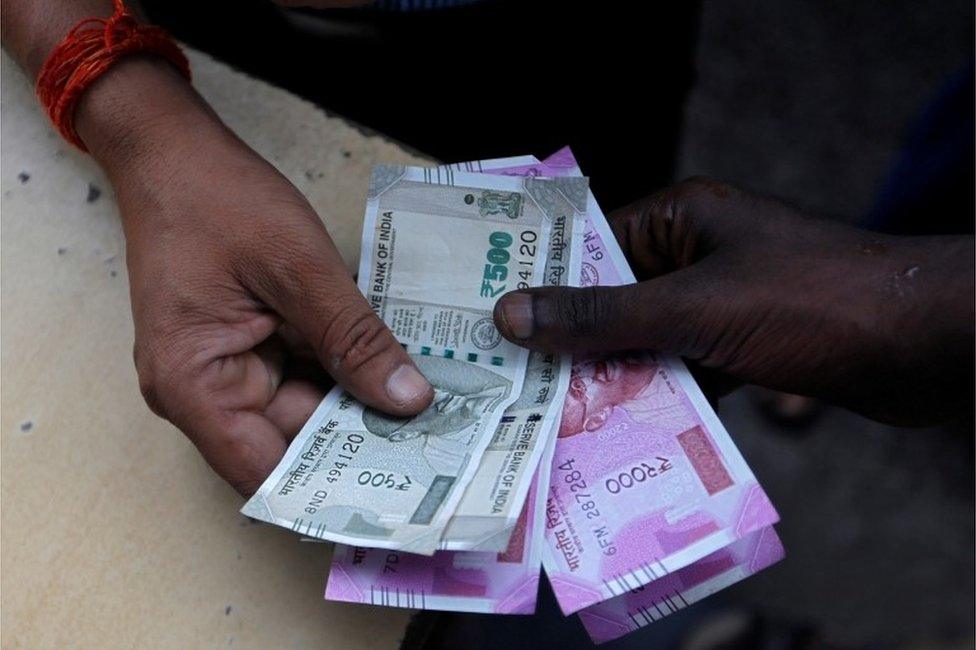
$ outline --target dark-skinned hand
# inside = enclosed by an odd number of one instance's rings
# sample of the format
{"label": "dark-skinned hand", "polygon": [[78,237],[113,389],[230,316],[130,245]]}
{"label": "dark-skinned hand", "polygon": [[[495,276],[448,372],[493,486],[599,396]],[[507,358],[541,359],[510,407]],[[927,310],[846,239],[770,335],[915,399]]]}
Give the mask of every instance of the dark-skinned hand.
{"label": "dark-skinned hand", "polygon": [[935,424],[966,414],[971,405],[973,381],[974,249],[972,236],[896,237],[863,230],[804,214],[789,205],[707,179],[689,179],[611,214],[609,222],[641,283],[619,287],[543,288],[509,293],[496,304],[495,321],[506,338],[533,349],[571,351],[650,349],[681,355],[707,372],[787,392],[817,397],[882,421],[904,425]]}

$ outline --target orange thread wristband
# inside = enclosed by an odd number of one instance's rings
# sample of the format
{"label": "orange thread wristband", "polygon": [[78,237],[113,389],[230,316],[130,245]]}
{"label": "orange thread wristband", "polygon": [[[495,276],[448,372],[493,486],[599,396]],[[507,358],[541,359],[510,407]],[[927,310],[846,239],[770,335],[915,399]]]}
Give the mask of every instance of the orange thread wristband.
{"label": "orange thread wristband", "polygon": [[115,12],[109,19],[87,18],[75,25],[49,55],[39,74],[36,89],[40,101],[54,125],[65,139],[83,151],[89,151],[74,129],[74,112],[85,90],[124,56],[139,53],[152,53],[166,58],[188,81],[191,76],[188,59],[165,30],[156,26],[140,24],[124,5],[123,0],[114,0]]}

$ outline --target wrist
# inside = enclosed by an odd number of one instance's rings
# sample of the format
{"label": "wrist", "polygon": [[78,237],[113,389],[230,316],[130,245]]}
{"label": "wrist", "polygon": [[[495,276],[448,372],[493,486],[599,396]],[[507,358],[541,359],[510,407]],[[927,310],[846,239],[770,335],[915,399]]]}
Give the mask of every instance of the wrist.
{"label": "wrist", "polygon": [[88,88],[79,103],[75,115],[75,122],[78,133],[93,156],[103,167],[114,182],[136,171],[140,165],[149,163],[173,147],[194,141],[199,145],[200,139],[227,131],[219,119],[190,85],[168,62],[153,56],[132,56],[119,62]]}
{"label": "wrist", "polygon": [[878,379],[874,382],[888,397],[890,411],[901,414],[894,421],[910,425],[934,424],[950,420],[971,408],[974,342],[973,331],[974,318],[972,297],[974,290],[973,241],[971,236],[915,236],[891,238],[891,263],[885,265],[883,307],[878,308],[889,348],[875,360],[874,371],[882,367],[898,381]]}

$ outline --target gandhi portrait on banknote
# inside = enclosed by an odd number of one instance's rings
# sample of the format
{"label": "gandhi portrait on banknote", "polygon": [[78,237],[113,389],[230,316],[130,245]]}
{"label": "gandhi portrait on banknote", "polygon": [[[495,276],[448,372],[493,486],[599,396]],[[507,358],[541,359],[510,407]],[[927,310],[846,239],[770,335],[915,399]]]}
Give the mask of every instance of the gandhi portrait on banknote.
{"label": "gandhi portrait on banknote", "polygon": [[464,430],[477,422],[481,415],[491,402],[505,397],[511,389],[511,381],[506,378],[483,367],[470,363],[450,358],[414,355],[414,362],[434,387],[434,400],[422,413],[410,418],[395,418],[367,408],[363,416],[364,425],[368,431],[391,442],[400,442],[410,440],[422,435],[433,437],[449,436]]}
{"label": "gandhi portrait on banknote", "polygon": [[651,354],[635,354],[630,356],[619,356],[593,361],[577,362],[572,369],[570,387],[565,400],[558,436],[564,438],[599,429],[606,423],[616,408],[624,409],[632,420],[647,423],[656,421],[663,422],[676,414],[671,412],[676,408],[681,409],[681,404],[676,404],[672,396],[665,397],[664,393],[670,393],[670,388],[659,373],[659,365]]}

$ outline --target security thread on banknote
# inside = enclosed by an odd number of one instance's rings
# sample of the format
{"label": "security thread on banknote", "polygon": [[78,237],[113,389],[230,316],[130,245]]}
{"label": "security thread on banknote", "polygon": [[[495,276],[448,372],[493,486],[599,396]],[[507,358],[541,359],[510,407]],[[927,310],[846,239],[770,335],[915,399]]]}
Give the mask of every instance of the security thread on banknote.
{"label": "security thread on banknote", "polygon": [[[525,379],[519,398],[507,408],[477,469],[443,535],[440,548],[454,550],[504,551],[519,519],[533,475],[548,441],[555,431],[569,384],[570,356],[532,351],[528,358]],[[552,183],[545,193],[548,212],[553,215],[543,281],[546,286],[577,286],[580,273],[581,241],[586,215],[586,193],[578,193],[580,179]],[[505,168],[493,170],[484,165],[486,173],[505,172]]]}
{"label": "security thread on banknote", "polygon": [[770,526],[753,532],[681,569],[648,584],[636,587],[621,595],[581,610],[578,614],[587,631],[595,643],[604,643],[651,624],[694,603],[753,575],[782,559],[786,555],[775,529]]}
{"label": "security thread on banknote", "polygon": [[506,408],[520,396],[528,352],[501,338],[490,315],[497,297],[512,289],[539,285],[545,269],[547,246],[556,209],[552,194],[586,193],[586,182],[558,187],[551,181],[448,172],[436,177],[430,169],[380,166],[374,170],[367,202],[359,280],[361,290],[434,387],[434,401],[422,414],[409,418],[394,418],[365,407],[337,388],[330,393],[305,425],[274,472],[242,511],[249,516],[290,528],[309,536],[351,544],[429,554],[436,549],[442,532],[476,469]]}
{"label": "security thread on banknote", "polygon": [[395,551],[338,545],[334,548],[325,599],[387,606],[502,614],[530,614],[535,611],[541,568],[541,554],[543,546],[543,521],[551,458],[555,440],[550,437],[545,446],[543,456],[533,478],[528,495],[506,549],[500,553],[475,551],[439,551],[430,557]]}

